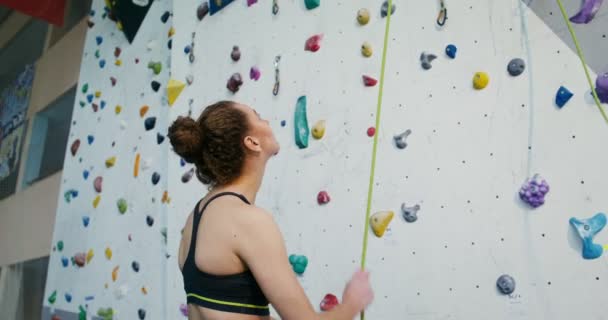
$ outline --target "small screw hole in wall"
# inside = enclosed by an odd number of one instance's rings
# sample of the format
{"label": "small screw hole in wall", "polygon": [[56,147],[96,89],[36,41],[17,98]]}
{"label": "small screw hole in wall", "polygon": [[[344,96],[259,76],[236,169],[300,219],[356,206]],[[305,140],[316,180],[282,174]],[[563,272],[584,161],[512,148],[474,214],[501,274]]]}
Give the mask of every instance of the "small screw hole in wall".
{"label": "small screw hole in wall", "polygon": [[551,281],[548,281],[547,284],[550,285],[551,285]]}
{"label": "small screw hole in wall", "polygon": [[480,286],[478,285],[476,285],[476,287],[478,290]]}
{"label": "small screw hole in wall", "polygon": [[601,279],[599,277],[595,277],[597,278],[595,279],[599,281]]}
{"label": "small screw hole in wall", "polygon": [[544,233],[540,236],[545,237],[545,234]]}
{"label": "small screw hole in wall", "polygon": [[501,242],[504,242],[504,238],[501,238]]}
{"label": "small screw hole in wall", "polygon": [[581,180],[581,184],[585,184],[584,180]]}
{"label": "small screw hole in wall", "polygon": [[449,247],[446,245],[443,247],[446,249]]}

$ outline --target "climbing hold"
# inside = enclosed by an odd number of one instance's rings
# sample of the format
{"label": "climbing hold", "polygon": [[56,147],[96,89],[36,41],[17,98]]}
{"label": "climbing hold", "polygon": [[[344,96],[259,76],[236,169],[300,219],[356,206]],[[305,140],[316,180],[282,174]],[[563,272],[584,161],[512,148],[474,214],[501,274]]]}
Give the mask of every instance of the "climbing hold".
{"label": "climbing hold", "polygon": [[191,85],[193,82],[194,78],[192,74],[188,74],[186,77],[186,81],[188,85]]}
{"label": "climbing hold", "polygon": [[90,222],[90,217],[88,216],[83,216],[82,219],[83,225],[84,227],[88,227],[88,226]]}
{"label": "climbing hold", "polygon": [[93,103],[92,106],[93,111],[96,112],[98,111],[99,107],[96,103]]}
{"label": "climbing hold", "polygon": [[334,295],[330,293],[327,293],[323,299],[320,304],[320,309],[323,311],[328,311],[332,309],[338,305],[339,303],[338,298]]}
{"label": "climbing hold", "polygon": [[373,50],[371,44],[368,42],[364,42],[361,47],[361,52],[364,57],[371,57],[373,53]]}
{"label": "climbing hold", "polygon": [[79,101],[80,106],[83,107],[86,105],[84,101],[80,100],[82,101]]}
{"label": "climbing hold", "polygon": [[418,218],[417,214],[420,209],[420,205],[416,204],[417,205],[408,208],[404,202],[401,207],[403,218],[408,222],[415,222]]}
{"label": "climbing hold", "polygon": [[514,279],[509,275],[504,274],[500,276],[497,280],[496,285],[499,291],[504,294],[508,295],[514,292],[516,284]]}
{"label": "climbing hold", "polygon": [[148,63],[148,68],[152,70],[156,76],[157,75],[160,74],[162,70],[162,66],[161,62],[152,62],[152,61]]}
{"label": "climbing hold", "polygon": [[80,144],[80,140],[78,139],[76,139],[72,144],[70,148],[70,150],[72,155],[75,156],[79,148]]}
{"label": "climbing hold", "polygon": [[143,118],[146,113],[149,110],[149,106],[145,105],[141,107],[139,111],[140,117]]}
{"label": "climbing hold", "polygon": [[279,10],[278,1],[279,0],[273,0],[273,2],[272,11],[273,15],[277,15]]}
{"label": "climbing hold", "polygon": [[115,65],[117,66],[121,66],[122,64],[122,60],[118,59],[115,61]]}
{"label": "climbing hold", "polygon": [[108,169],[109,168],[115,165],[116,159],[116,157],[114,156],[109,158],[105,161],[105,164]]}
{"label": "climbing hold", "polygon": [[112,281],[114,282],[116,281],[118,276],[119,266],[115,266],[113,269],[112,274]]}
{"label": "climbing hold", "polygon": [[99,50],[96,50],[94,55],[95,55],[96,58],[99,58],[100,57],[100,53]]}
{"label": "climbing hold", "polygon": [[303,274],[307,266],[308,262],[308,260],[306,256],[302,255],[297,255],[293,254],[289,256],[289,261],[292,266],[293,270],[299,275]]}
{"label": "climbing hold", "polygon": [[278,56],[275,56],[274,64],[275,72],[275,82],[273,88],[273,95],[276,96],[278,95],[279,91],[280,84],[279,73],[279,64],[281,56],[280,55],[276,55]]}
{"label": "climbing hold", "polygon": [[57,290],[53,291],[51,295],[49,296],[48,301],[50,304],[54,304],[56,300],[57,291],[55,291]]}
{"label": "climbing hold", "polygon": [[105,252],[104,251],[105,255],[105,256],[107,260],[111,260],[112,256],[112,250],[108,247],[106,247]]}
{"label": "climbing hold", "polygon": [[569,20],[574,23],[581,24],[586,24],[593,20],[596,14],[599,10],[602,4],[603,0],[584,0],[581,8],[578,13],[571,17]]}
{"label": "climbing hold", "polygon": [[364,84],[367,87],[372,87],[376,85],[378,81],[376,79],[366,75],[364,75],[362,76]]}
{"label": "climbing hold", "polygon": [[323,34],[316,34],[307,39],[305,43],[305,51],[317,52],[320,48],[320,42],[323,38]]}
{"label": "climbing hold", "polygon": [[165,137],[166,136],[161,135],[163,134],[157,133],[157,144],[160,144],[164,141]]}
{"label": "climbing hold", "polygon": [[169,203],[171,199],[168,195],[168,191],[164,191],[163,194],[161,201],[163,203]]}
{"label": "climbing hold", "polygon": [[304,149],[308,146],[308,142],[309,130],[306,112],[306,107],[307,101],[306,96],[300,96],[297,101],[294,119],[295,125],[295,138],[296,144],[300,149]]}
{"label": "climbing hold", "polygon": [[186,183],[190,181],[194,173],[194,168],[191,168],[191,169],[187,171],[182,175],[181,180],[184,183]]}
{"label": "climbing hold", "polygon": [[138,153],[137,152],[134,165],[134,169],[133,173],[134,177],[136,177],[138,176],[139,168],[140,158],[140,154]]}
{"label": "climbing hold", "polygon": [[373,127],[369,127],[367,130],[367,134],[369,137],[373,137],[375,135],[376,129]]}
{"label": "climbing hold", "polygon": [[147,295],[148,292],[147,291],[146,287],[142,287],[141,290],[142,294]]}
{"label": "climbing hold", "polygon": [[132,265],[132,269],[136,272],[139,272],[140,268],[140,266],[138,262],[137,261],[133,261],[131,267]]}
{"label": "climbing hold", "polygon": [[[388,0],[385,0],[381,8],[381,17],[383,18],[387,16],[389,11],[389,9],[388,4],[389,6]],[[396,5],[393,3],[391,7],[390,13],[391,15],[392,16],[396,10]]]}
{"label": "climbing hold", "polygon": [[122,198],[117,201],[117,206],[120,213],[123,214],[127,211],[127,201],[123,198]]}
{"label": "climbing hold", "polygon": [[156,172],[155,171],[152,175],[151,180],[154,186],[155,185],[160,181],[160,174]]}
{"label": "climbing hold", "polygon": [[185,88],[185,83],[182,82],[174,79],[170,79],[167,86],[167,92],[168,102],[170,106],[172,106],[179,96],[184,88]]}
{"label": "climbing hold", "polygon": [[85,83],[82,87],[81,89],[83,94],[85,94],[88,90],[89,86],[88,83]]}
{"label": "climbing hold", "polygon": [[370,18],[370,13],[368,9],[364,8],[361,9],[357,11],[357,20],[360,25],[365,25],[369,22]]}
{"label": "climbing hold", "polygon": [[63,267],[67,267],[69,262],[69,259],[68,258],[64,256],[64,257],[61,258],[62,265]]}
{"label": "climbing hold", "polygon": [[420,56],[420,59],[421,65],[424,70],[428,70],[432,68],[431,62],[435,59],[437,58],[437,56],[433,54],[425,52],[422,52]]}
{"label": "climbing hold", "polygon": [[189,54],[191,50],[192,46],[191,48],[191,45],[186,45],[186,47],[184,47],[184,52],[185,54]]}
{"label": "climbing hold", "polygon": [[140,308],[139,310],[138,308],[138,316],[140,320],[144,320],[146,315],[146,311],[145,310]]}
{"label": "climbing hold", "polygon": [[95,178],[94,183],[94,187],[95,191],[99,193],[102,192],[102,186],[103,178],[100,176],[99,176]]}
{"label": "climbing hold", "polygon": [[96,36],[96,41],[97,45],[101,45],[103,41],[103,38],[100,36]]}
{"label": "climbing hold", "polygon": [[72,198],[73,198],[77,197],[78,193],[76,190],[72,189],[69,190],[64,193],[64,197],[67,203],[70,203]]}
{"label": "climbing hold", "polygon": [[253,5],[253,4],[257,3],[257,0],[247,0],[247,3],[248,7]]}
{"label": "climbing hold", "polygon": [[317,200],[318,204],[322,205],[330,202],[330,198],[329,194],[325,191],[320,191],[317,196]]}
{"label": "climbing hold", "polygon": [[152,81],[151,83],[151,87],[155,92],[159,92],[158,91],[161,85],[160,83],[156,81]]}
{"label": "climbing hold", "polygon": [[112,320],[113,318],[114,312],[112,308],[99,308],[97,312],[97,316],[101,317],[104,320]]}
{"label": "climbing hold", "polygon": [[596,88],[595,88],[597,96],[602,103],[608,103],[608,72],[605,73],[597,76],[596,83]]}
{"label": "climbing hold", "polygon": [[114,77],[110,77],[111,85],[114,86],[116,85],[117,81],[118,80]]}
{"label": "climbing hold", "polygon": [[281,124],[282,127],[285,127],[286,125],[286,121],[284,120],[282,120],[280,124]]}
{"label": "climbing hold", "polygon": [[96,91],[94,95],[95,95],[96,98],[100,98],[102,93],[100,92],[102,91]]}
{"label": "climbing hold", "polygon": [[382,237],[386,230],[394,215],[394,211],[381,211],[373,214],[370,218],[370,225],[374,234],[378,237]]}
{"label": "climbing hold", "polygon": [[319,120],[312,128],[312,136],[316,139],[320,139],[324,136],[325,130],[326,121],[324,120]]}
{"label": "climbing hold", "polygon": [[89,175],[89,171],[88,170],[84,170],[83,173],[83,177],[86,181],[87,180]]}
{"label": "climbing hold", "polygon": [[161,17],[161,21],[164,23],[166,23],[171,15],[172,14],[168,11],[165,11]]}
{"label": "climbing hold", "polygon": [[97,208],[97,207],[99,204],[101,198],[100,195],[98,195],[94,198],[93,203],[93,207],[96,208]]}
{"label": "climbing hold", "polygon": [[403,149],[407,147],[407,145],[408,145],[406,141],[407,137],[411,134],[412,130],[408,129],[407,130],[400,134],[396,135],[393,137],[396,145],[399,149]]}
{"label": "climbing hold", "polygon": [[561,108],[568,102],[573,95],[573,93],[563,86],[562,87],[561,85],[556,94],[555,102],[558,107]]}
{"label": "climbing hold", "polygon": [[122,285],[115,289],[114,294],[115,298],[118,300],[120,300],[125,297],[128,293],[128,288],[125,284]]}
{"label": "climbing hold", "polygon": [[241,53],[239,47],[235,45],[236,46],[233,46],[231,54],[231,59],[235,62],[239,61],[241,56]]}
{"label": "climbing hold", "polygon": [[518,58],[513,58],[509,63],[507,69],[508,73],[512,76],[518,76],[522,74],[524,72],[525,68],[525,63],[522,59]]}
{"label": "climbing hold", "polygon": [[64,242],[60,240],[61,241],[58,241],[57,245],[57,249],[60,253],[63,249],[64,247]]}
{"label": "climbing hold", "polygon": [[147,225],[151,227],[152,225],[153,227],[154,221],[153,216],[152,218],[149,214],[146,218],[146,221]]}
{"label": "climbing hold", "polygon": [[250,70],[250,79],[252,79],[256,81],[260,79],[261,74],[260,70],[255,66],[252,66]]}
{"label": "climbing hold", "polygon": [[175,28],[173,27],[171,27],[168,32],[168,37],[172,37],[175,33]]}
{"label": "climbing hold", "polygon": [[90,262],[94,256],[94,252],[93,249],[89,249],[89,251],[87,253],[86,258],[86,262],[87,264],[90,263]]}
{"label": "climbing hold", "polygon": [[101,100],[101,109],[103,110],[105,108],[106,102],[103,100]]}
{"label": "climbing hold", "polygon": [[122,109],[123,108],[119,105],[118,104],[115,108],[115,112],[116,114],[120,114],[120,113]]}
{"label": "climbing hold", "polygon": [[475,89],[479,90],[483,89],[488,85],[489,81],[489,76],[487,73],[483,72],[476,72],[474,76],[473,81],[473,85]]}
{"label": "climbing hold", "polygon": [[105,59],[101,59],[99,62],[99,67],[103,69],[104,68],[106,63]]}
{"label": "climbing hold", "polygon": [[229,79],[227,83],[227,87],[232,93],[236,93],[240,88],[240,87],[243,83],[242,77],[241,77],[240,73],[234,73]]}
{"label": "climbing hold", "polygon": [[73,261],[76,265],[83,268],[86,262],[86,254],[83,252],[74,254]]}
{"label": "climbing hold", "polygon": [[305,0],[305,5],[308,10],[311,10],[318,7],[320,4],[320,0]]}
{"label": "climbing hold", "polygon": [[529,205],[534,208],[537,208],[545,203],[545,196],[549,191],[549,186],[545,180],[541,178],[539,174],[535,174],[532,178],[528,178],[522,186],[519,191],[519,195],[522,201],[526,202]]}
{"label": "climbing hold", "polygon": [[202,4],[198,6],[196,14],[199,21],[200,21],[207,15],[209,11],[209,7],[208,2],[209,1],[205,0]]}
{"label": "climbing hold", "polygon": [[570,225],[574,227],[582,241],[582,255],[584,259],[595,259],[601,256],[604,250],[602,246],[593,242],[593,238],[607,225],[607,219],[605,213],[598,213],[594,216],[586,219],[579,219],[572,217],[569,221]]}
{"label": "climbing hold", "polygon": [[447,56],[453,59],[456,57],[457,49],[456,45],[450,44],[446,46],[445,52]]}
{"label": "climbing hold", "polygon": [[144,126],[147,131],[151,130],[155,127],[156,121],[156,117],[147,117],[149,118],[145,119]]}
{"label": "climbing hold", "polygon": [[92,102],[94,98],[94,94],[88,94],[87,96],[87,100],[90,104]]}

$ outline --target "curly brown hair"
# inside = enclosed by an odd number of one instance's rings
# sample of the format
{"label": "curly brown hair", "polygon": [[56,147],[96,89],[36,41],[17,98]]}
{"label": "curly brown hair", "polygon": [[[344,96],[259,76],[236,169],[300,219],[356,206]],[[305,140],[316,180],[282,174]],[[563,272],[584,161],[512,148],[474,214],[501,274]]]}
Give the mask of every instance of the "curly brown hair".
{"label": "curly brown hair", "polygon": [[175,152],[187,162],[195,164],[197,178],[203,183],[212,187],[229,183],[235,180],[241,174],[246,152],[242,141],[249,129],[246,114],[235,107],[236,103],[232,101],[220,101],[205,108],[196,122],[193,118],[180,116],[173,122],[168,131],[168,136]]}

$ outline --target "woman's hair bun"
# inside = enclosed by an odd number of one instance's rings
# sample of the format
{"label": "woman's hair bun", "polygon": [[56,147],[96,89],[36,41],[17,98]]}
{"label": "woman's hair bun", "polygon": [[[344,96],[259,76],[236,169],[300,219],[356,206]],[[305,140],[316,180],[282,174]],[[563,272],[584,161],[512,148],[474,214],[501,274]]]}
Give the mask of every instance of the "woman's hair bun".
{"label": "woman's hair bun", "polygon": [[168,136],[175,152],[187,162],[192,163],[202,160],[202,154],[201,150],[202,136],[200,125],[195,120],[190,117],[179,116],[170,126],[168,132]]}

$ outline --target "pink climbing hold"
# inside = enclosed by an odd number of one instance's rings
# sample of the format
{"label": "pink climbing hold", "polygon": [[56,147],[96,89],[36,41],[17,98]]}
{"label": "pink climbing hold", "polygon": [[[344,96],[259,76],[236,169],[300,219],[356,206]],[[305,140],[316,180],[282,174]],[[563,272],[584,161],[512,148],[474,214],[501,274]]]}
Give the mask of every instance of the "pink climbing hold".
{"label": "pink climbing hold", "polygon": [[260,79],[261,74],[260,70],[256,66],[252,66],[250,70],[250,79],[252,79],[256,81]]}
{"label": "pink climbing hold", "polygon": [[76,139],[72,144],[70,148],[70,149],[72,156],[75,156],[79,148],[80,144],[80,140],[78,139]]}
{"label": "pink climbing hold", "polygon": [[373,137],[375,135],[376,129],[373,127],[369,127],[367,131],[367,135],[370,137]]}
{"label": "pink climbing hold", "polygon": [[325,191],[320,191],[317,196],[317,203],[321,205],[326,204],[330,202],[330,198],[328,193]]}
{"label": "pink climbing hold", "polygon": [[101,193],[102,191],[102,184],[103,178],[100,176],[99,176],[95,178],[94,183],[94,188],[96,192]]}
{"label": "pink climbing hold", "polygon": [[80,267],[84,267],[84,266],[86,262],[86,253],[82,252],[80,253],[75,254],[74,258],[74,262]]}
{"label": "pink climbing hold", "polygon": [[248,6],[252,6],[254,4],[258,2],[257,0],[247,0],[247,4]]}
{"label": "pink climbing hold", "polygon": [[378,81],[376,79],[366,75],[364,75],[362,76],[365,86],[370,87],[372,87],[376,85]]}
{"label": "pink climbing hold", "polygon": [[318,35],[314,35],[307,40],[305,44],[305,51],[317,52],[320,48],[320,42],[322,39],[323,35],[321,34],[316,34]]}
{"label": "pink climbing hold", "polygon": [[328,311],[332,309],[338,305],[339,303],[338,298],[334,295],[330,293],[327,293],[321,303],[320,302],[320,307],[322,311]]}

